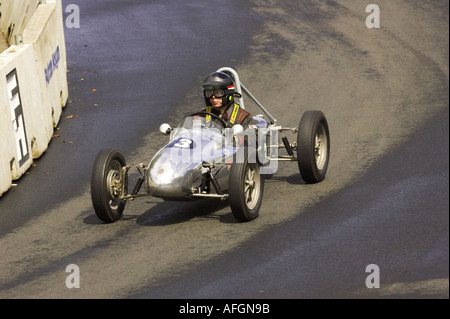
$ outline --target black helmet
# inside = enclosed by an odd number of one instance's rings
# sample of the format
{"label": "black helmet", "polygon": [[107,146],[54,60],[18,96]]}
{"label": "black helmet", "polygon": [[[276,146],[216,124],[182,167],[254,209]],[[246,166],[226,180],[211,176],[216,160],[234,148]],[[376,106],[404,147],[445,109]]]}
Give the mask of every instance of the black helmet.
{"label": "black helmet", "polygon": [[207,76],[203,82],[202,86],[205,100],[207,106],[211,106],[210,98],[213,94],[216,97],[222,97],[222,106],[228,105],[234,101],[233,96],[235,92],[234,88],[234,84],[233,80],[231,76],[225,73],[221,72],[213,72]]}

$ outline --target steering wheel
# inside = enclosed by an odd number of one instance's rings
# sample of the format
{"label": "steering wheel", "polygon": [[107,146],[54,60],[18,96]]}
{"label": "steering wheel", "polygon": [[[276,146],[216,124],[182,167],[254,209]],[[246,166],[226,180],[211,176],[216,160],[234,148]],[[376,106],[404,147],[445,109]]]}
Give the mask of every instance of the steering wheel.
{"label": "steering wheel", "polygon": [[218,120],[224,127],[225,128],[227,127],[227,123],[224,119],[213,113],[205,111],[199,111],[191,114],[188,116],[202,115],[206,117],[206,115],[209,115],[213,117],[213,118]]}

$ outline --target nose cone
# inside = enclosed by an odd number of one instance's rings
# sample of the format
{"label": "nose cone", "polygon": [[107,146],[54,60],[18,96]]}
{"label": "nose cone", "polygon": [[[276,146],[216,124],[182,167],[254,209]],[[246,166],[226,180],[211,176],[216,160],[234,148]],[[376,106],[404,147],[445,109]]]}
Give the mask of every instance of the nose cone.
{"label": "nose cone", "polygon": [[199,168],[195,168],[199,165],[190,161],[183,161],[174,157],[171,153],[169,149],[164,149],[154,157],[150,163],[146,178],[146,184],[145,186],[148,193],[153,196],[163,198],[183,198],[192,193],[192,188],[201,184],[201,172]]}

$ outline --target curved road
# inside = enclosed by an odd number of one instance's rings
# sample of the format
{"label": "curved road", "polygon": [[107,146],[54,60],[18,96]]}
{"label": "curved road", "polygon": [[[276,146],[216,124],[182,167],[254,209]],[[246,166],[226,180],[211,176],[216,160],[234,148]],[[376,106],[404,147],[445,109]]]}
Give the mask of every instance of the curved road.
{"label": "curved road", "polygon": [[[381,15],[379,30],[366,28],[365,1],[254,1],[244,4],[238,1],[180,2],[113,1],[101,2],[79,0],[81,28],[66,30],[70,96],[57,130],[58,136],[28,174],[0,199],[0,298],[275,298],[449,298],[449,191],[448,1],[377,1]],[[276,174],[266,182],[264,199],[259,218],[249,223],[236,223],[227,205],[211,201],[173,203],[147,197],[127,203],[123,220],[105,226],[96,217],[90,201],[89,185],[90,171],[97,152],[106,146],[120,149],[129,163],[146,162],[167,140],[156,131],[161,122],[176,124],[182,113],[202,108],[200,84],[205,75],[223,66],[235,67],[242,81],[283,126],[296,127],[305,109],[321,109],[327,117],[331,134],[331,161],[326,181],[308,186],[301,180],[296,163],[281,163]],[[80,289],[66,288],[66,266],[74,263],[80,268]],[[377,264],[380,275],[380,288],[366,288],[367,266]],[[245,104],[252,113],[257,111],[253,105]]]}

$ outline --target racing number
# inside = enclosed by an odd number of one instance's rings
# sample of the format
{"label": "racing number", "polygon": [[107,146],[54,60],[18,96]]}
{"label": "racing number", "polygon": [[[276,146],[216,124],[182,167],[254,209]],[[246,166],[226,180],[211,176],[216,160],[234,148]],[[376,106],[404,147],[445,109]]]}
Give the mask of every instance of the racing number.
{"label": "racing number", "polygon": [[184,148],[190,148],[192,143],[192,140],[185,138],[181,138],[178,142],[174,144],[175,147]]}

